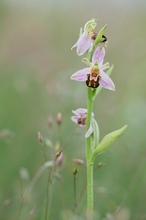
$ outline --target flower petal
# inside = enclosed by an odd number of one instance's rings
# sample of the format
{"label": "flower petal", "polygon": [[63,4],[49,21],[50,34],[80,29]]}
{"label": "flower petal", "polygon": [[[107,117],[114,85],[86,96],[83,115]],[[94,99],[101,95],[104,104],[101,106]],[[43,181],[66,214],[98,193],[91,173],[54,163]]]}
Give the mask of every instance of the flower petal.
{"label": "flower petal", "polygon": [[72,115],[71,120],[77,124],[78,124],[77,121],[78,121],[78,117],[77,116],[73,116]]}
{"label": "flower petal", "polygon": [[79,108],[77,109],[72,111],[72,113],[79,116],[82,115],[87,114],[87,109],[83,108]]}
{"label": "flower petal", "polygon": [[79,56],[84,54],[91,46],[92,41],[90,35],[89,36],[87,32],[84,32],[79,38],[77,42],[77,53]]}
{"label": "flower petal", "polygon": [[72,121],[81,127],[84,127],[85,125],[85,123],[79,123],[80,117],[81,116],[72,116],[71,119]]}
{"label": "flower petal", "polygon": [[76,48],[80,37],[83,33],[83,31],[81,27],[80,30],[79,37],[76,43],[72,46],[71,50],[75,48],[75,46]]}
{"label": "flower petal", "polygon": [[115,86],[113,82],[109,76],[103,71],[101,70],[100,74],[101,78],[99,82],[101,86],[107,89],[115,91]]}
{"label": "flower petal", "polygon": [[105,69],[109,68],[109,62],[107,62],[100,67],[101,70],[105,70]]}
{"label": "flower petal", "polygon": [[94,62],[98,61],[98,66],[100,67],[102,65],[105,54],[105,50],[104,47],[98,46],[100,47],[97,47],[93,55],[92,59],[92,63],[96,63]]}
{"label": "flower petal", "polygon": [[72,46],[71,50],[75,48],[76,46],[77,48],[78,41]]}
{"label": "flower petal", "polygon": [[89,58],[83,58],[82,61],[83,62],[88,66],[92,68],[94,65],[87,59]]}
{"label": "flower petal", "polygon": [[85,75],[90,74],[90,68],[85,68],[83,69],[82,69],[73,74],[70,79],[77,81],[86,81],[87,80],[87,76]]}
{"label": "flower petal", "polygon": [[93,130],[93,128],[91,124],[90,125],[90,126],[88,130],[85,135],[85,138],[87,138],[92,134]]}
{"label": "flower petal", "polygon": [[93,41],[90,42],[89,52],[91,52],[93,47]]}

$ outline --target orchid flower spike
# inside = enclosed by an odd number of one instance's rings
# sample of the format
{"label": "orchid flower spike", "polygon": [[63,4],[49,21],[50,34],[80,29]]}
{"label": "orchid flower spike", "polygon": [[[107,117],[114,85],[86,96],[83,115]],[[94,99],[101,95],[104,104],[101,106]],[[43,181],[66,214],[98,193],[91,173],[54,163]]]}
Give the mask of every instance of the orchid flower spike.
{"label": "orchid flower spike", "polygon": [[97,20],[93,18],[94,19],[89,20],[85,25],[84,27],[84,31],[79,37],[79,38],[75,44],[71,49],[76,48],[76,51],[79,56],[84,54],[88,49],[90,53],[91,52],[93,45],[93,43],[96,37],[95,38],[96,34],[93,31],[95,28],[97,24]]}
{"label": "orchid flower spike", "polygon": [[[81,127],[85,127],[86,125],[87,111],[88,110],[83,108],[79,108],[77,109],[72,111],[72,113],[76,116],[72,116],[71,119],[71,120],[77,124]],[[92,134],[93,130],[92,124],[90,124],[90,126],[88,130],[85,135],[85,138],[87,138]],[[92,113],[92,118],[94,117],[94,113]]]}
{"label": "orchid flower spike", "polygon": [[85,68],[78,71],[74,73],[71,77],[72,80],[79,81],[86,81],[86,85],[89,87],[93,88],[97,88],[99,85],[105,88],[106,89],[113,90],[113,91],[115,90],[115,86],[113,82],[109,76],[103,71],[108,68],[109,68],[109,64],[108,62],[104,64],[103,63],[104,58],[105,54],[105,50],[104,47],[100,46],[98,46],[95,51],[92,58],[92,62],[91,62],[86,58],[83,59],[83,62],[89,66],[88,68]]}

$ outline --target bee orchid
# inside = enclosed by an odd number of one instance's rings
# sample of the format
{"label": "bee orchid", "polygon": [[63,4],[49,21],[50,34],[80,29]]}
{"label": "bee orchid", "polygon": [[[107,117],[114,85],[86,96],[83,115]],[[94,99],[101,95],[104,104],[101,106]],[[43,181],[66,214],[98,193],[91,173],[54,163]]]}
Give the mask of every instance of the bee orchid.
{"label": "bee orchid", "polygon": [[113,90],[113,91],[115,90],[115,86],[113,82],[109,76],[103,71],[108,68],[109,68],[109,64],[108,62],[104,64],[103,63],[104,58],[105,54],[105,50],[104,47],[98,46],[100,47],[97,47],[94,53],[92,58],[92,62],[88,62],[90,61],[86,58],[83,59],[83,62],[89,66],[88,68],[85,68],[78,71],[74,73],[71,77],[72,80],[79,81],[86,81],[86,85],[89,87],[93,88],[97,88],[99,85],[105,88],[106,89]]}
{"label": "bee orchid", "polygon": [[[79,108],[77,109],[72,111],[72,113],[75,115],[71,117],[71,120],[81,127],[85,127],[86,125],[87,111],[88,110],[83,108]],[[90,126],[88,130],[85,135],[86,139],[87,138],[92,134],[93,130],[91,123]],[[92,113],[92,118],[94,117],[94,113]]]}
{"label": "bee orchid", "polygon": [[80,34],[80,35],[77,41],[73,47],[70,49],[76,48],[76,51],[79,56],[83,55],[85,52],[89,50],[89,52],[91,52],[93,45],[93,43],[95,39],[95,33],[92,31],[95,29],[97,22],[95,19],[92,19],[86,23],[84,27],[84,32]]}

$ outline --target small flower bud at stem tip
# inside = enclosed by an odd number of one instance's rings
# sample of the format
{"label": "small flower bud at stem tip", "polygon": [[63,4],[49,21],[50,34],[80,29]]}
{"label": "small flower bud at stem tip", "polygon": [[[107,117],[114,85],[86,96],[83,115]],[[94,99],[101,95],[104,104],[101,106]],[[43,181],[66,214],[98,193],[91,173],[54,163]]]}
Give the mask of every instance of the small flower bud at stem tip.
{"label": "small flower bud at stem tip", "polygon": [[49,129],[50,128],[52,128],[53,123],[53,119],[50,117],[49,117],[47,122],[48,122]]}
{"label": "small flower bud at stem tip", "polygon": [[78,172],[78,168],[76,166],[73,171],[73,175],[76,176]]}
{"label": "small flower bud at stem tip", "polygon": [[56,162],[57,166],[61,166],[63,162],[63,155],[62,151],[60,151],[58,156],[57,157]]}
{"label": "small flower bud at stem tip", "polygon": [[62,123],[62,115],[59,111],[59,113],[57,113],[56,120],[59,125]]}
{"label": "small flower bud at stem tip", "polygon": [[43,138],[40,132],[38,132],[38,140],[41,144],[43,142]]}
{"label": "small flower bud at stem tip", "polygon": [[103,162],[99,162],[95,168],[96,171],[98,168],[100,168],[106,164]]}
{"label": "small flower bud at stem tip", "polygon": [[78,165],[84,165],[84,161],[80,159],[73,159],[73,162]]}

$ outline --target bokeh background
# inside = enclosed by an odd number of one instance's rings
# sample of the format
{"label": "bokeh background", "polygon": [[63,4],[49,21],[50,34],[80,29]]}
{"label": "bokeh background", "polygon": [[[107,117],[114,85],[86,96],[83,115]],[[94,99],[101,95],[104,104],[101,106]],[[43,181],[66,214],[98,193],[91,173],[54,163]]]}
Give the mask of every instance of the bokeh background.
{"label": "bokeh background", "polygon": [[[34,186],[27,201],[22,208],[20,217],[19,213],[20,207],[21,187],[20,169],[25,168],[29,174],[29,178],[23,185],[24,189],[44,162],[44,158],[37,137],[37,131],[41,132],[44,138],[49,138],[55,144],[58,139],[58,128],[56,122],[56,113],[61,112],[63,116],[63,122],[61,128],[61,142],[63,149],[64,161],[60,171],[62,179],[55,182],[51,209],[50,219],[70,219],[68,213],[72,213],[74,205],[73,176],[72,172],[75,166],[72,159],[77,158],[84,159],[84,131],[78,128],[70,120],[72,108],[86,107],[86,88],[84,84],[72,81],[69,78],[75,71],[84,67],[80,57],[70,49],[77,39],[80,27],[92,17],[99,18],[97,31],[106,24],[109,24],[105,34],[108,38],[108,45],[105,60],[114,65],[114,70],[111,76],[116,86],[116,92],[103,90],[97,98],[94,104],[94,112],[100,128],[101,138],[106,134],[127,124],[129,129],[103,154],[96,159],[95,167],[100,161],[106,164],[99,169],[95,169],[94,181],[95,201],[95,211],[99,219],[111,219],[124,220],[146,220],[146,214],[146,127],[146,70],[145,66],[146,54],[145,40],[146,36],[146,0],[109,0],[72,1],[20,0],[0,0],[0,7],[0,174],[0,220],[44,219],[44,213],[47,178],[46,172],[40,177]],[[79,199],[81,192],[86,184],[84,167],[79,167],[77,179],[77,196]],[[78,204],[77,212],[73,219],[81,219],[77,216],[84,216],[86,203],[86,194],[84,190]],[[53,120],[52,130],[49,130],[47,121],[50,116]]]}

